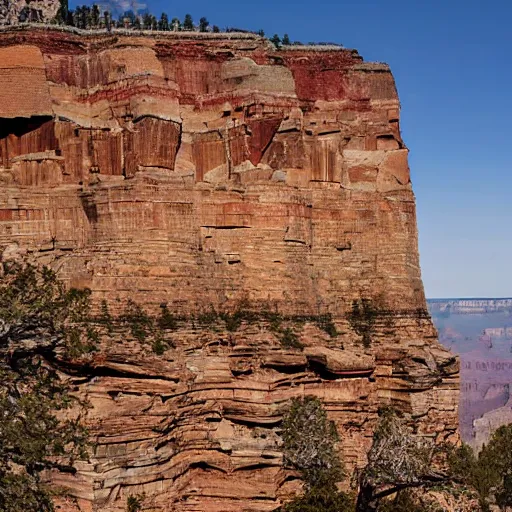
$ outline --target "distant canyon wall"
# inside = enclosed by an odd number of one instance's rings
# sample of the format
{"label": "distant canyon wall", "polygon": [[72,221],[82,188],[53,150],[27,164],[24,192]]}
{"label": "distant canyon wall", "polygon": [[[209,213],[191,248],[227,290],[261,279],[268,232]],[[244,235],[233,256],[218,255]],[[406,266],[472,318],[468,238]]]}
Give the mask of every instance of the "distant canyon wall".
{"label": "distant canyon wall", "polygon": [[440,313],[469,314],[473,314],[499,312],[508,312],[512,311],[512,298],[498,298],[494,299],[490,298],[469,298],[465,299],[429,299],[429,309],[433,314]]}
{"label": "distant canyon wall", "polygon": [[428,299],[428,305],[439,333],[440,340],[443,345],[459,355],[461,361],[460,430],[462,439],[477,449],[489,441],[491,434],[500,426],[512,422],[512,401],[510,397],[512,378],[512,313],[511,298],[489,298],[487,299]]}

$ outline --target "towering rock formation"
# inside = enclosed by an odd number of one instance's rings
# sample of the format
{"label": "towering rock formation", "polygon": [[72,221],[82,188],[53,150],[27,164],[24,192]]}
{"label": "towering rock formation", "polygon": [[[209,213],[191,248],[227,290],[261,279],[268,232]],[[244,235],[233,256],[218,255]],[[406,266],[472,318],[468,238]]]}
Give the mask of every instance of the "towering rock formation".
{"label": "towering rock formation", "polygon": [[[25,252],[55,268],[70,285],[90,287],[97,305],[104,298],[113,312],[121,312],[129,298],[156,312],[163,302],[172,310],[188,316],[211,310],[232,311],[237,308],[278,311],[281,315],[309,317],[292,325],[305,349],[287,347],[267,322],[255,319],[229,331],[221,324],[210,330],[185,321],[172,335],[175,347],[159,357],[135,341],[118,336],[103,342],[103,351],[84,366],[68,365],[78,390],[92,402],[87,418],[97,442],[89,463],[79,465],[75,477],[55,475],[56,482],[68,484],[81,510],[122,511],[129,495],[144,493],[148,511],[270,511],[299,486],[294,475],[283,468],[278,436],[280,417],[289,398],[311,393],[322,398],[341,435],[340,451],[350,469],[364,463],[379,405],[394,404],[414,417],[418,432],[440,441],[457,437],[458,361],[439,345],[426,307],[418,260],[415,206],[405,148],[399,129],[399,101],[389,66],[364,62],[355,50],[300,47],[278,50],[263,39],[248,35],[161,34],[141,36],[122,33],[81,36],[63,30],[11,29],[0,32],[0,247],[6,257]],[[324,314],[331,314],[339,333],[329,335],[317,325]]]}

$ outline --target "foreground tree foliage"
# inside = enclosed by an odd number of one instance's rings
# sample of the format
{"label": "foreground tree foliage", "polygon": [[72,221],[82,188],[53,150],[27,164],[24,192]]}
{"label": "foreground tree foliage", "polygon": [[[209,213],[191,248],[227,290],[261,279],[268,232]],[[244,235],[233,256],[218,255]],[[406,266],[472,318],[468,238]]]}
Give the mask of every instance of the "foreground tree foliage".
{"label": "foreground tree foliage", "polygon": [[300,472],[304,480],[309,487],[319,486],[327,482],[337,482],[343,477],[344,471],[335,448],[336,443],[339,439],[337,431],[333,422],[329,420],[320,400],[316,397],[308,396],[301,400],[293,399],[290,407],[283,419],[283,437],[285,459],[293,468]]}
{"label": "foreground tree foliage", "polygon": [[382,501],[379,505],[378,512],[441,512],[439,508],[435,507],[427,507],[416,500],[410,489],[404,489],[397,492],[394,496],[387,500]]}
{"label": "foreground tree foliage", "polygon": [[347,512],[353,510],[352,500],[346,494],[339,492],[336,485],[344,475],[344,469],[336,450],[336,444],[339,438],[336,428],[333,422],[329,420],[320,400],[315,397],[309,396],[302,399],[293,399],[290,407],[283,419],[282,433],[285,462],[300,473],[304,481],[304,494],[298,497],[280,509],[283,512]]}
{"label": "foreground tree foliage", "polygon": [[65,410],[76,404],[51,364],[57,350],[69,355],[88,348],[87,327],[81,325],[88,306],[88,292],[64,289],[52,271],[46,268],[40,269],[25,263],[4,262],[0,267],[0,512],[45,512],[54,510],[50,495],[41,480],[41,471],[53,468],[71,471],[74,459],[85,457],[87,433],[80,423],[80,415],[64,415]]}
{"label": "foreground tree foliage", "polygon": [[451,453],[449,460],[452,473],[456,479],[475,489],[478,493],[482,510],[486,511],[490,510],[490,505],[496,505],[502,510],[506,510],[512,506],[512,425],[506,425],[498,428],[493,434],[488,444],[483,446],[479,454],[475,455],[472,449],[467,445],[463,445]]}
{"label": "foreground tree foliage", "polygon": [[336,485],[318,486],[307,490],[303,495],[296,498],[281,509],[284,512],[354,512],[354,506],[353,499],[348,495],[337,490]]}
{"label": "foreground tree foliage", "polygon": [[419,436],[414,435],[408,426],[393,409],[386,409],[381,412],[381,418],[373,437],[373,443],[368,455],[368,464],[361,473],[359,480],[359,491],[356,508],[357,512],[367,512],[380,510],[381,501],[386,497],[395,494],[404,489],[427,486],[437,482],[444,482],[447,476],[434,471],[432,461],[434,450],[433,443]]}
{"label": "foreground tree foliage", "polygon": [[503,510],[512,506],[512,425],[507,425],[499,428],[495,431],[489,443],[483,447],[478,457],[476,485],[481,494],[483,499],[490,497],[492,492],[497,505]]}
{"label": "foreground tree foliage", "polygon": [[[439,492],[461,492],[452,485],[457,480],[454,469],[450,474],[437,471],[433,459],[435,451],[431,441],[414,434],[404,418],[392,409],[383,409],[375,432],[366,467],[352,480],[358,489],[357,499],[338,490],[337,485],[346,474],[336,451],[336,444],[339,439],[335,426],[328,418],[320,400],[314,397],[307,397],[302,400],[294,399],[283,419],[282,435],[285,464],[299,472],[304,482],[304,493],[280,508],[279,512],[434,512],[443,509],[428,490],[436,485]],[[474,510],[465,508],[459,510]]]}

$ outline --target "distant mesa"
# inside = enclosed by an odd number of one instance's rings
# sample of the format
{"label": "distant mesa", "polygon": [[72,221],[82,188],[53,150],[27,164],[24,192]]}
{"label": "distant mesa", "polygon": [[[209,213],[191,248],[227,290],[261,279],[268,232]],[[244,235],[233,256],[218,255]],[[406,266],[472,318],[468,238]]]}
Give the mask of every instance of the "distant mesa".
{"label": "distant mesa", "polygon": [[447,298],[443,299],[427,299],[428,308],[432,315],[441,313],[464,314],[471,314],[497,312],[512,312],[512,298]]}

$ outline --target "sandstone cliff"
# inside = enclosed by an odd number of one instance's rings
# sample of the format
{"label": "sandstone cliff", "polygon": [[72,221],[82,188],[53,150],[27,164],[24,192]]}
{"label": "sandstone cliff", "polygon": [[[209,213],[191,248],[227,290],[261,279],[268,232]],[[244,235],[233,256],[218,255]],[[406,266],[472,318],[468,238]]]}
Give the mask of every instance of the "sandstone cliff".
{"label": "sandstone cliff", "polygon": [[[120,332],[102,341],[102,352],[83,366],[66,366],[77,390],[93,404],[87,419],[97,442],[90,462],[80,464],[76,476],[55,475],[55,481],[69,486],[77,504],[62,503],[62,510],[124,511],[127,496],[145,492],[147,511],[270,511],[299,486],[293,474],[283,468],[278,435],[282,411],[291,397],[312,393],[322,398],[341,435],[340,451],[350,469],[364,463],[379,405],[392,403],[413,416],[419,432],[440,441],[457,437],[458,361],[439,345],[426,306],[418,261],[415,207],[405,147],[399,131],[399,102],[393,78],[387,65],[366,63],[354,50],[276,49],[260,37],[231,34],[203,36],[184,34],[128,35],[124,33],[78,35],[69,31],[18,28],[0,31],[0,248],[7,257],[25,252],[56,269],[70,285],[90,287],[97,305],[102,299],[118,314],[130,298],[155,312],[163,302],[172,311],[188,317],[208,310],[231,311],[246,303],[252,311],[273,310],[288,318],[305,317],[294,329],[304,348],[284,347],[266,320],[244,321],[235,331],[217,323],[210,329],[184,321],[172,335],[174,347],[159,357]],[[331,314],[338,332],[327,334],[313,319]]]}

